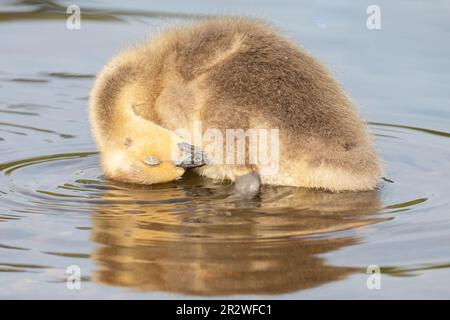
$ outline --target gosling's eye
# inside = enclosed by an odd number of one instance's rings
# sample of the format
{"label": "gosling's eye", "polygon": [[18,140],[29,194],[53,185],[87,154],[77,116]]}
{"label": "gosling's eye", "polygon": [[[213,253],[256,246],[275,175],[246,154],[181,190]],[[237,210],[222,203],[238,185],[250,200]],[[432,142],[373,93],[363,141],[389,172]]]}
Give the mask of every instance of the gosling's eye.
{"label": "gosling's eye", "polygon": [[146,157],[143,161],[144,163],[148,165],[155,166],[160,164],[160,160],[157,157],[153,156],[150,156]]}

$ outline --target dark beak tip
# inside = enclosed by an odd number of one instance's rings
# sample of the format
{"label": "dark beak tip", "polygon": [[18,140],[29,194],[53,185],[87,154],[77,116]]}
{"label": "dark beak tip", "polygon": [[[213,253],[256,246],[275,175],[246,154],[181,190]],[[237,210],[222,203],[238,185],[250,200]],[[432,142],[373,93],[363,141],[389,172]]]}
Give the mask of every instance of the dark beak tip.
{"label": "dark beak tip", "polygon": [[188,161],[182,161],[175,164],[175,166],[180,167],[185,169],[199,167],[206,165],[208,163],[202,162],[189,162],[190,158]]}
{"label": "dark beak tip", "polygon": [[185,169],[199,167],[206,165],[210,162],[208,155],[203,152],[198,148],[187,143],[179,143],[178,146],[182,152],[183,156],[182,157],[183,160],[178,161],[174,164],[177,166]]}

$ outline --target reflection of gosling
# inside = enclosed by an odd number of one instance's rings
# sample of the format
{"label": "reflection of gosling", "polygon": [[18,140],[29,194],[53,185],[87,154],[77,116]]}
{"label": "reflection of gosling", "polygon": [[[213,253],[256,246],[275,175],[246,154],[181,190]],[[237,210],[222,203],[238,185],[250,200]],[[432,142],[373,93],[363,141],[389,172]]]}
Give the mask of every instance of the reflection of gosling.
{"label": "reflection of gosling", "polygon": [[[260,176],[262,184],[286,185],[328,189],[333,191],[354,190],[366,190],[375,188],[381,174],[381,166],[367,130],[347,96],[325,68],[309,55],[262,23],[250,20],[234,18],[221,18],[203,21],[193,26],[171,29],[150,42],[128,50],[114,58],[99,75],[92,92],[90,107],[93,132],[101,152],[102,164],[106,175],[114,179],[130,182],[149,184],[173,180],[183,174],[185,166],[173,162],[173,150],[187,144],[172,133],[180,127],[192,131],[194,122],[201,121],[203,130],[214,127],[225,134],[225,129],[279,128],[279,169],[277,174]],[[260,164],[222,165],[213,162],[195,170],[200,174],[215,179],[237,181],[243,176],[257,176],[249,184],[259,183]]]}
{"label": "reflection of gosling", "polygon": [[[377,217],[381,206],[377,190],[358,193],[333,193],[301,188],[269,188],[261,192],[260,196],[241,208],[240,201],[230,201],[216,195],[228,190],[227,186],[215,187],[215,196],[211,198],[211,181],[198,181],[194,177],[186,181],[188,188],[160,188],[122,187],[108,188],[101,193],[101,200],[93,212],[90,239],[100,245],[90,256],[96,267],[92,279],[99,283],[143,291],[164,291],[192,295],[273,294],[291,292],[314,287],[342,279],[361,270],[357,268],[331,265],[320,256],[355,244],[359,241],[352,233],[331,237],[317,237],[328,233],[357,228],[388,219]],[[192,204],[180,208],[180,199],[193,198]],[[249,207],[253,208],[254,214],[249,214]],[[146,205],[150,197],[152,204]]]}

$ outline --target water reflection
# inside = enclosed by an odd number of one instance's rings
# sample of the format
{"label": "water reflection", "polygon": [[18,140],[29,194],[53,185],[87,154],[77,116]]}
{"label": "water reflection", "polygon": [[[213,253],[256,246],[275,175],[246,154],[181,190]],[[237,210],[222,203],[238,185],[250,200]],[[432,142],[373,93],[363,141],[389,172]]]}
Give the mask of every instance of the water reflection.
{"label": "water reflection", "polygon": [[93,217],[91,240],[102,245],[93,252],[92,257],[98,267],[93,279],[104,284],[127,287],[148,291],[166,291],[192,295],[271,294],[290,292],[313,287],[343,278],[361,269],[328,265],[319,255],[355,244],[358,240],[349,233],[338,236],[321,236],[326,233],[364,226],[382,220],[371,216],[379,211],[380,203],[377,191],[371,192],[334,194],[308,190],[288,188],[265,188],[258,203],[237,200],[231,195],[227,187],[202,184],[196,177],[190,177],[184,181],[156,191],[148,188],[130,189],[117,188],[105,191],[102,197],[105,203],[98,206]]}
{"label": "water reflection", "polygon": [[[7,12],[0,12],[0,23],[5,22],[24,20],[63,20],[67,19],[67,5],[61,4],[56,1],[46,0],[16,0],[11,7],[15,9]],[[213,15],[199,14],[191,14],[180,12],[176,12],[149,10],[116,10],[108,8],[96,8],[83,6],[83,20],[109,22],[123,22],[127,21],[127,17],[169,18],[180,19],[195,19],[207,17]]]}

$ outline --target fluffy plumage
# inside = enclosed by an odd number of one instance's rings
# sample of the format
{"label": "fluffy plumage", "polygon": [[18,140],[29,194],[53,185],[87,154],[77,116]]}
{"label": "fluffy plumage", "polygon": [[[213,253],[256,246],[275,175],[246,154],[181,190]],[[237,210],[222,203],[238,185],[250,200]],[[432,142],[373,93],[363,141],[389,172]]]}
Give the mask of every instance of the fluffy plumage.
{"label": "fluffy plumage", "polygon": [[[280,158],[278,174],[261,176],[262,183],[327,189],[333,191],[374,189],[377,185],[383,169],[366,127],[349,98],[328,71],[313,57],[262,22],[237,18],[214,18],[191,25],[169,29],[150,41],[129,49],[115,57],[99,75],[91,94],[90,109],[93,132],[101,152],[104,171],[111,178],[134,183],[153,183],[169,181],[181,176],[184,170],[173,165],[170,159],[170,149],[184,140],[173,135],[174,129],[185,128],[192,131],[194,121],[202,121],[203,130],[215,128],[223,132],[227,129],[278,128],[280,136]],[[260,170],[259,165],[225,165],[212,163],[195,170],[200,174],[215,179],[235,181],[235,177]],[[150,155],[156,156],[162,160],[159,166],[148,166],[141,160]]]}

